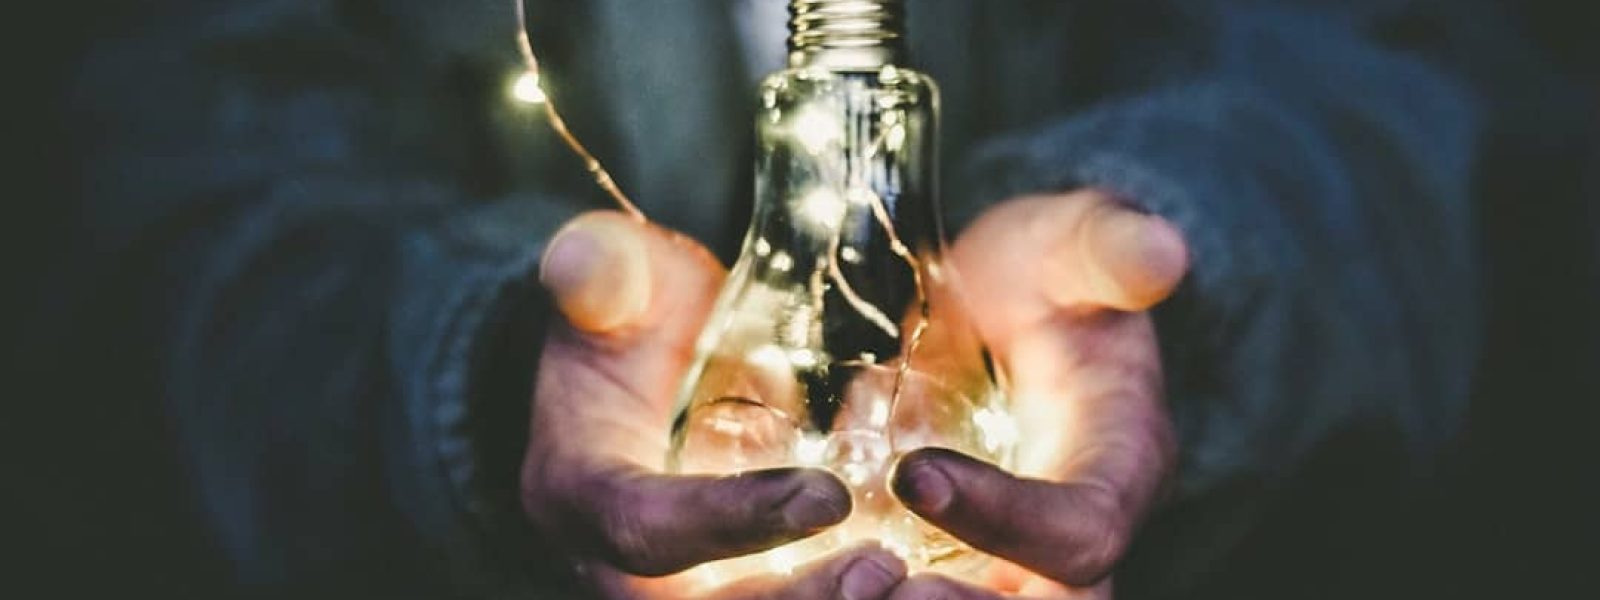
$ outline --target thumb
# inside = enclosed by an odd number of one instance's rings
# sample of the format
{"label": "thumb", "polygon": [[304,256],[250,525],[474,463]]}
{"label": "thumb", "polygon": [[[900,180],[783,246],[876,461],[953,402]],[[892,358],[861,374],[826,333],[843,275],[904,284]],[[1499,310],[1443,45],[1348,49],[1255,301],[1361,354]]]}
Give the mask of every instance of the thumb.
{"label": "thumb", "polygon": [[651,273],[643,226],[620,215],[608,212],[589,212],[574,219],[557,232],[548,245],[540,266],[540,281],[552,294],[558,308],[574,328],[585,333],[606,333],[626,328],[644,316],[651,297]]}
{"label": "thumb", "polygon": [[1061,273],[1046,280],[1066,283],[1079,282],[1079,287],[1064,286],[1067,299],[1076,299],[1122,311],[1139,311],[1147,309],[1168,297],[1180,282],[1188,269],[1188,251],[1182,234],[1171,224],[1159,217],[1138,212],[1102,194],[1088,191],[1081,207],[1063,206],[1069,200],[1057,199],[1051,209],[1058,212],[1082,210],[1077,226],[1068,230],[1051,251],[1055,256],[1047,257],[1046,264],[1075,271],[1078,277],[1071,277],[1072,273]]}
{"label": "thumb", "polygon": [[[1189,254],[1183,235],[1172,225],[1159,217],[1143,214],[1099,190],[1084,190],[1067,194],[1024,197],[1005,202],[989,210],[965,232],[955,247],[955,257],[963,275],[974,279],[972,289],[979,306],[1025,303],[1032,317],[1042,318],[1064,307],[1106,308],[1132,312],[1143,311],[1168,297],[1188,270]],[[1034,290],[1033,294],[1018,294],[1016,290]]]}
{"label": "thumb", "polygon": [[1014,476],[992,465],[949,450],[933,448],[914,451],[900,459],[891,476],[891,486],[897,498],[920,517],[977,548],[1062,583],[1085,587],[1101,582],[1127,548],[1131,527],[1114,491],[1091,482],[1063,483]]}
{"label": "thumb", "polygon": [[693,343],[704,324],[726,273],[710,253],[687,237],[614,211],[597,211],[578,216],[555,235],[543,258],[540,278],[563,318],[541,360],[541,372],[561,373],[568,386],[574,385],[575,373],[599,373],[607,375],[597,380],[625,386],[633,394],[665,411],[678,379],[693,355]]}

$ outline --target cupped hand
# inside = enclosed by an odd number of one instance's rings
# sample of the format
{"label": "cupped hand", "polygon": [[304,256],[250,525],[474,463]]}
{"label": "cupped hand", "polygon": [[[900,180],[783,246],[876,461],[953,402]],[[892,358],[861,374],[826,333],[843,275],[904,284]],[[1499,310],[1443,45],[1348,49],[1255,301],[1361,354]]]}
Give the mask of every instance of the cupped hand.
{"label": "cupped hand", "polygon": [[909,453],[897,464],[892,482],[898,498],[921,517],[998,559],[973,582],[923,574],[909,578],[892,593],[894,599],[1023,598],[1110,598],[1109,575],[1174,467],[1175,437],[1163,399],[1162,371],[1153,323],[1145,311],[1170,295],[1187,271],[1189,256],[1181,233],[1162,219],[1135,211],[1104,192],[1088,190],[1067,194],[1014,199],[988,211],[964,233],[951,254],[973,321],[1006,373],[1022,440],[1015,474],[948,450],[928,449]]}
{"label": "cupped hand", "polygon": [[881,598],[905,577],[905,564],[880,547],[857,547],[796,570],[793,575],[742,580],[712,591],[698,589],[683,577],[664,577],[705,562],[751,553],[814,534],[843,520],[851,511],[850,493],[833,475],[814,469],[777,469],[723,477],[675,476],[661,472],[674,396],[725,272],[708,252],[686,238],[617,213],[595,212],[578,217],[553,238],[541,268],[541,278],[564,318],[551,326],[539,365],[528,444],[522,471],[522,506],[538,530],[571,560],[573,570],[596,596],[620,598]]}

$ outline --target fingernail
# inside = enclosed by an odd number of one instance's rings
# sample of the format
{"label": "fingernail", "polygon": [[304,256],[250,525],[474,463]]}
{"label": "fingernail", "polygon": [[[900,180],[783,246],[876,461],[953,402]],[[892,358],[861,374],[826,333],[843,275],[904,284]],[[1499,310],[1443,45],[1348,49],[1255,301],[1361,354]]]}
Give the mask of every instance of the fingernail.
{"label": "fingernail", "polygon": [[[868,600],[882,597],[905,576],[906,567],[903,563],[891,557],[867,556],[853,562],[847,569],[841,580],[839,591],[842,598],[846,600]],[[894,564],[885,564],[892,560]]]}
{"label": "fingernail", "polygon": [[833,525],[841,522],[850,514],[851,506],[848,494],[841,489],[829,489],[814,485],[809,485],[796,493],[783,505],[782,512],[785,523],[794,531],[809,531]]}
{"label": "fingernail", "polygon": [[579,329],[597,332],[609,331],[625,325],[643,313],[649,295],[649,278],[647,258],[637,232],[628,224],[614,221],[611,215],[594,213],[578,217],[558,232],[550,242],[540,266],[540,282],[551,292],[563,314]]}
{"label": "fingernail", "polygon": [[953,500],[954,494],[953,485],[947,475],[927,458],[914,458],[900,464],[896,470],[893,485],[894,492],[901,501],[917,512],[925,515],[938,514],[947,508]]}

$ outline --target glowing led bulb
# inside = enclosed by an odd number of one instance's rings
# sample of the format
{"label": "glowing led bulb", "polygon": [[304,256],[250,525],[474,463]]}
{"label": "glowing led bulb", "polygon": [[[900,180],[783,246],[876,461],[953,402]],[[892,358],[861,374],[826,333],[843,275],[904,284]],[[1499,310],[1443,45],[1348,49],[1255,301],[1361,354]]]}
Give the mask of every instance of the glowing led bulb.
{"label": "glowing led bulb", "polygon": [[846,203],[834,190],[823,188],[818,188],[807,193],[801,197],[796,205],[797,214],[810,226],[824,232],[830,232],[837,229],[848,208]]}
{"label": "glowing led bulb", "polygon": [[795,367],[801,369],[808,369],[815,368],[820,362],[817,353],[809,349],[802,348],[791,351],[788,355],[789,362]]}
{"label": "glowing led bulb", "polygon": [[891,408],[888,402],[878,402],[871,405],[868,423],[875,428],[883,428],[888,426]]}
{"label": "glowing led bulb", "polygon": [[773,270],[782,273],[787,273],[793,270],[794,266],[793,257],[785,252],[780,251],[772,255],[770,265]]}
{"label": "glowing led bulb", "polygon": [[896,456],[929,445],[952,448],[1001,465],[1010,465],[1017,433],[980,346],[960,313],[932,303],[959,295],[937,289],[954,279],[936,275],[943,248],[936,197],[937,92],[927,76],[898,66],[902,0],[792,0],[791,68],[773,75],[763,84],[757,125],[757,195],[747,246],[731,271],[679,395],[668,465],[688,473],[725,474],[732,470],[800,466],[828,469],[851,489],[855,510],[845,522],[821,535],[752,556],[710,564],[722,581],[756,573],[781,573],[857,541],[871,538],[892,546],[917,569],[961,570],[981,561],[978,555],[917,519],[895,500],[886,483]]}
{"label": "glowing led bulb", "polygon": [[531,71],[523,71],[513,82],[511,88],[511,94],[514,99],[525,104],[541,104],[547,101],[547,97],[541,86],[540,76],[536,73]]}
{"label": "glowing led bulb", "polygon": [[790,367],[788,355],[779,346],[767,345],[759,348],[748,355],[750,364],[771,369],[784,369]]}
{"label": "glowing led bulb", "polygon": [[828,444],[827,440],[820,436],[804,436],[796,442],[795,457],[798,463],[803,466],[822,466]]}
{"label": "glowing led bulb", "polygon": [[837,117],[820,107],[809,106],[801,109],[794,118],[791,133],[804,149],[814,155],[820,155],[842,140],[843,124]]}
{"label": "glowing led bulb", "polygon": [[982,442],[987,449],[994,450],[1013,446],[1017,443],[1020,433],[1019,428],[1014,418],[1008,413],[989,407],[985,407],[974,412],[972,419],[982,437]]}

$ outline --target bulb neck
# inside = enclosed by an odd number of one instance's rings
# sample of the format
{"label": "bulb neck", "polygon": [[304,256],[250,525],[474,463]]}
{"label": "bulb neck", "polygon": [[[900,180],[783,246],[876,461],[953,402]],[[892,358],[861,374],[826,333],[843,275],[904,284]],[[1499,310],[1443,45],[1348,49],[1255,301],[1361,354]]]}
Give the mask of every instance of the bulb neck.
{"label": "bulb neck", "polygon": [[900,63],[904,55],[904,0],[790,0],[789,64],[791,68],[821,68],[840,71],[873,70]]}

